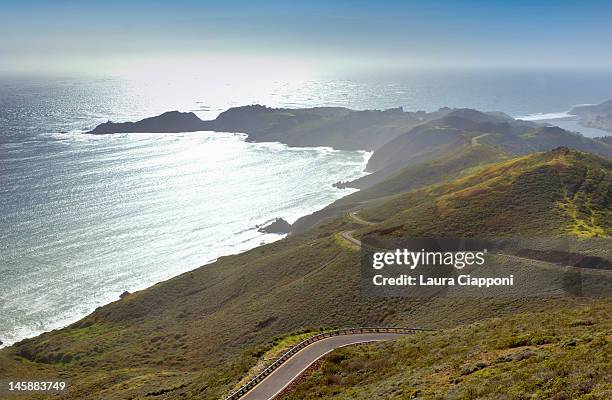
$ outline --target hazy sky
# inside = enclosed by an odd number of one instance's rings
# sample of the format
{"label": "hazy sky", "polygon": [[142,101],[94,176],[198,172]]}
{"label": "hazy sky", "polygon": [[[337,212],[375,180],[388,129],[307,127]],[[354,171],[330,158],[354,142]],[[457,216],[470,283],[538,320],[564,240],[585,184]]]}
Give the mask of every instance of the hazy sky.
{"label": "hazy sky", "polygon": [[285,65],[295,68],[330,70],[398,69],[412,67],[552,67],[611,67],[612,1],[437,1],[232,1],[128,1],[0,1],[0,72],[49,73],[62,72],[111,73],[151,66],[164,69],[181,64],[213,64],[220,68],[233,64]]}

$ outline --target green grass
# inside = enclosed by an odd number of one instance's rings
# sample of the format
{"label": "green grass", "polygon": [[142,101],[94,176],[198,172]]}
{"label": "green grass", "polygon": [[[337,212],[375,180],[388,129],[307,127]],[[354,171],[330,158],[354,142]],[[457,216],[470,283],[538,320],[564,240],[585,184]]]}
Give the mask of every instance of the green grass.
{"label": "green grass", "polygon": [[573,234],[585,237],[610,237],[612,233],[612,164],[609,160],[567,149],[526,156],[498,163],[448,183],[435,185],[397,196],[382,204],[364,210],[360,213],[366,219],[382,222],[381,226],[373,229],[362,229],[362,232],[383,232],[395,235],[441,235],[445,234],[474,236],[479,235],[521,234]]}
{"label": "green grass", "polygon": [[289,400],[326,398],[337,399],[488,399],[608,399],[612,394],[612,370],[609,356],[612,351],[610,336],[612,328],[612,308],[609,302],[602,302],[589,307],[581,307],[549,312],[539,312],[492,319],[458,328],[432,333],[425,333],[388,343],[353,347],[337,350],[326,357],[320,368],[313,372],[288,395],[282,398]]}
{"label": "green grass", "polygon": [[[475,173],[495,162],[500,162],[508,157],[498,149],[487,145],[476,146],[466,145],[450,151],[442,157],[408,166],[392,174],[383,181],[359,191],[343,197],[322,210],[299,220],[293,229],[301,232],[326,219],[341,216],[351,209],[357,208],[370,207],[375,204],[386,204],[388,199],[392,196],[459,178],[468,174]],[[363,179],[371,179],[369,175]]]}
{"label": "green grass", "polygon": [[466,145],[453,150],[441,157],[404,168],[395,173],[380,183],[373,186],[347,196],[337,201],[337,204],[344,204],[357,203],[397,194],[440,182],[458,178],[470,168],[478,168],[488,164],[504,160],[507,156],[494,147],[481,145],[476,147]]}

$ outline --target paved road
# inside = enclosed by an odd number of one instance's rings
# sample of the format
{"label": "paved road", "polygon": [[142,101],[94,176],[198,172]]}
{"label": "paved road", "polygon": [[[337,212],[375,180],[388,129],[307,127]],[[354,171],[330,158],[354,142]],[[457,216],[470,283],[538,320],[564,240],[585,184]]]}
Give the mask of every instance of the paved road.
{"label": "paved road", "polygon": [[[502,253],[496,253],[496,255],[506,257],[512,259],[532,262],[536,262],[536,266],[541,268],[558,271],[560,267],[570,268],[576,271],[593,273],[597,274],[606,275],[612,273],[610,270],[588,268],[584,267],[562,266],[556,263],[549,262],[544,260],[535,259]],[[355,230],[347,230],[341,232],[341,237],[348,242],[361,248],[362,244],[360,240],[352,236]],[[352,211],[347,214],[348,217],[357,223],[370,226],[377,225],[377,223],[365,220],[357,215],[358,211]],[[489,134],[483,134],[472,139],[476,140]]]}
{"label": "paved road", "polygon": [[353,211],[348,213],[349,218],[353,219],[356,222],[363,225],[371,225],[369,226],[377,225],[377,223],[369,221],[366,220],[356,215],[358,211]]}
{"label": "paved road", "polygon": [[471,143],[472,147],[479,146],[480,144],[479,139],[480,139],[490,134],[486,133],[478,136],[474,137],[471,139]]}
{"label": "paved road", "polygon": [[[340,233],[342,238],[352,244],[360,248],[362,244],[360,240],[352,236],[355,230],[347,230]],[[356,215],[358,211],[352,211],[347,214],[348,217],[358,224],[372,226],[377,225],[377,223],[371,222],[364,219]]]}
{"label": "paved road", "polygon": [[326,354],[335,349],[346,346],[360,343],[395,339],[406,335],[403,334],[390,333],[363,333],[330,337],[316,342],[304,348],[289,359],[244,396],[240,400],[271,400],[311,365]]}
{"label": "paved road", "polygon": [[352,244],[357,246],[357,247],[361,248],[361,242],[360,240],[353,237],[352,235],[354,232],[354,230],[351,230],[347,231],[343,231],[340,233],[342,238]]}

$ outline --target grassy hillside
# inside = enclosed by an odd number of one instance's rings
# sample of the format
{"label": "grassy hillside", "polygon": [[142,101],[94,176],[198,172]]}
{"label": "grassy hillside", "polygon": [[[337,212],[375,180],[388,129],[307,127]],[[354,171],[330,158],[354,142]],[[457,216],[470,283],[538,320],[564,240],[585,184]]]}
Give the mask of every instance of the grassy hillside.
{"label": "grassy hillside", "polygon": [[361,215],[365,218],[383,223],[373,231],[383,232],[387,235],[434,235],[444,234],[467,235],[547,233],[556,232],[586,237],[610,237],[612,233],[612,161],[600,157],[564,148],[548,152],[534,154],[502,162],[483,168],[449,183],[439,184],[397,196],[380,205],[362,210]]}
{"label": "grassy hillside", "polygon": [[[235,256],[224,257],[212,264],[184,274],[100,308],[84,319],[66,328],[23,341],[9,348],[0,350],[0,377],[68,377],[73,387],[68,398],[163,398],[210,399],[217,398],[234,386],[276,343],[272,338],[307,328],[336,327],[379,324],[433,328],[449,328],[487,318],[528,311],[549,311],[593,302],[586,298],[523,298],[471,299],[369,298],[360,291],[360,254],[339,238],[339,232],[360,227],[340,216],[306,232]],[[610,161],[581,153],[563,149],[504,162],[465,175],[449,183],[432,186],[392,198],[388,201],[364,211],[364,216],[394,228],[387,235],[411,228],[415,220],[435,234],[471,234],[477,229],[502,233],[510,229],[526,232],[541,231],[544,227],[529,220],[490,224],[490,220],[504,211],[502,206],[525,213],[522,203],[531,204],[547,218],[560,215],[543,226],[550,232],[575,234],[577,230],[569,229],[572,215],[581,220],[591,217],[593,231],[609,229],[610,193]],[[557,204],[574,204],[570,211]],[[467,217],[477,218],[471,223],[464,223]]]}
{"label": "grassy hillside", "polygon": [[279,397],[286,400],[329,399],[509,399],[609,399],[612,395],[612,372],[609,355],[612,351],[610,336],[612,329],[612,308],[608,301],[586,307],[577,307],[549,312],[537,312],[490,319],[477,323],[433,333],[425,333],[391,342],[339,349],[327,356],[320,366],[297,384],[289,394]]}
{"label": "grassy hillside", "polygon": [[292,232],[303,232],[323,220],[339,216],[350,210],[363,208],[374,203],[384,202],[390,196],[458,178],[479,167],[506,159],[507,155],[496,148],[488,145],[479,145],[466,144],[450,150],[446,155],[405,167],[392,174],[381,182],[373,184],[367,179],[373,175],[365,176],[365,188],[359,191],[346,196],[338,200],[326,207],[310,215],[302,217],[295,222],[292,227]]}
{"label": "grassy hillside", "polygon": [[337,240],[337,232],[352,227],[348,223],[337,221],[317,229],[305,236],[298,236],[239,255],[225,258],[216,263],[185,274],[100,308],[91,315],[64,329],[47,333],[0,351],[0,376],[37,377],[60,376],[69,377],[75,389],[68,398],[137,398],[167,390],[166,398],[216,399],[236,384],[271,346],[270,338],[307,327],[336,327],[377,324],[428,327],[448,327],[478,320],[483,317],[510,314],[523,310],[554,309],[578,302],[589,303],[588,299],[494,299],[484,302],[471,299],[376,299],[363,296],[360,289],[359,254]]}
{"label": "grassy hillside", "polygon": [[443,116],[417,126],[405,133],[394,138],[375,151],[369,160],[367,168],[372,174],[342,185],[363,189],[358,193],[348,196],[311,215],[299,219],[293,226],[293,232],[301,232],[324,220],[338,216],[355,207],[362,208],[364,203],[421,187],[456,178],[467,169],[513,157],[563,147],[589,152],[608,158],[612,158],[612,145],[603,139],[594,140],[556,127],[548,127],[529,122],[516,120],[502,113],[484,113],[470,109],[450,110]]}
{"label": "grassy hillside", "polygon": [[395,138],[374,152],[368,163],[368,170],[373,171],[385,172],[387,176],[393,171],[405,166],[431,159],[446,153],[447,149],[476,140],[478,143],[491,145],[510,155],[522,155],[539,151],[546,151],[563,146],[612,158],[612,147],[605,143],[593,140],[557,127],[547,127],[529,122],[517,120],[500,113],[484,113],[469,109],[456,109],[441,118],[419,125],[408,132]]}

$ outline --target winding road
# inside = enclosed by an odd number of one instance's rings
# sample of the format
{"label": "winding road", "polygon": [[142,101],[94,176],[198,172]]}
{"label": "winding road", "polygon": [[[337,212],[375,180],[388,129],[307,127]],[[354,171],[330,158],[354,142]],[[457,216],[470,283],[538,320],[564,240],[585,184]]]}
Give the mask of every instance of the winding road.
{"label": "winding road", "polygon": [[384,333],[365,333],[331,337],[315,342],[304,348],[290,358],[256,386],[239,399],[248,400],[269,400],[273,399],[315,362],[330,352],[341,347],[363,343],[396,339],[405,335],[398,333]]}
{"label": "winding road", "polygon": [[[340,232],[341,237],[345,240],[351,244],[361,248],[362,244],[360,240],[352,236],[355,230],[347,230]],[[347,214],[348,218],[361,225],[373,226],[378,224],[359,217],[357,214],[358,211],[352,211]]]}
{"label": "winding road", "polygon": [[[524,257],[515,255],[497,252],[495,255],[521,261],[536,262],[535,266],[545,269],[557,271],[562,267],[570,269],[574,271],[592,273],[607,276],[612,272],[611,270],[582,267],[577,267],[569,265],[560,265],[557,263],[549,262],[544,260]],[[363,242],[351,235],[356,231],[354,230],[345,230],[340,233],[342,238],[351,244],[361,248]],[[357,215],[358,211],[352,211],[346,214],[348,218],[361,225],[374,226],[379,224],[377,223],[365,220]],[[489,134],[484,134],[472,139],[477,141],[478,139]]]}
{"label": "winding road", "polygon": [[366,220],[358,216],[357,213],[359,211],[352,211],[347,214],[349,218],[360,224],[372,226],[377,225],[377,223],[369,221]]}

